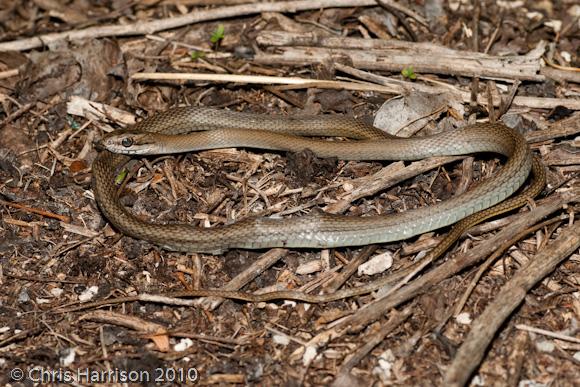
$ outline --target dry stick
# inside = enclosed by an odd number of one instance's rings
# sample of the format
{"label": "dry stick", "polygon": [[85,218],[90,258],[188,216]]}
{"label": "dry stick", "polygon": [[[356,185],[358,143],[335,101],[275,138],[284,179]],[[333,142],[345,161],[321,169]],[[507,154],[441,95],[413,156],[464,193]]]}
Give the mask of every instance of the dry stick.
{"label": "dry stick", "polygon": [[232,82],[248,84],[278,84],[285,85],[284,89],[303,88],[337,89],[359,91],[371,91],[387,93],[398,93],[397,89],[391,87],[359,82],[330,81],[291,77],[258,76],[252,75],[224,74],[190,73],[136,73],[130,77],[135,80],[164,80],[214,82],[221,83]]}
{"label": "dry stick", "polygon": [[459,315],[472,292],[475,288],[480,278],[489,268],[501,254],[518,241],[527,235],[532,233],[546,226],[557,222],[561,222],[566,216],[559,216],[559,217],[545,221],[534,226],[524,230],[502,245],[483,263],[465,291],[463,295],[457,304],[453,313],[454,316]]}
{"label": "dry stick", "polygon": [[540,67],[536,63],[532,66],[520,63],[521,71],[515,71],[516,64],[508,64],[506,59],[499,57],[481,58],[464,56],[460,58],[450,55],[433,53],[429,54],[421,52],[408,52],[402,53],[399,49],[368,51],[354,49],[315,47],[292,47],[282,46],[276,48],[276,52],[260,52],[255,55],[254,62],[259,64],[299,66],[324,64],[328,61],[335,62],[342,62],[349,61],[355,67],[367,70],[374,70],[398,72],[411,65],[416,73],[428,73],[452,75],[460,75],[470,77],[478,75],[483,78],[506,80],[518,79],[540,81],[546,80],[545,76],[538,74]]}
{"label": "dry stick", "polygon": [[486,350],[497,331],[509,316],[521,303],[530,289],[553,271],[562,262],[566,259],[580,247],[580,221],[563,230],[561,234],[555,241],[545,248],[524,268],[517,272],[515,276],[507,283],[503,287],[492,302],[478,319],[472,325],[470,332],[458,351],[456,356],[445,375],[443,384],[447,386],[463,386],[468,383],[469,378],[483,359]]}
{"label": "dry stick", "polygon": [[[399,85],[386,86],[368,83],[361,83],[338,81],[324,81],[292,77],[251,76],[247,75],[225,74],[179,73],[138,73],[132,75],[131,78],[137,80],[169,80],[192,81],[227,82],[232,82],[256,84],[283,84],[285,90],[308,88],[335,89],[339,89],[359,91],[371,91],[395,94],[399,94],[408,89]],[[575,110],[580,110],[580,100],[565,98],[554,98],[532,97],[516,96],[513,101],[513,106],[519,106],[542,109],[547,108],[553,108],[560,106]],[[445,85],[450,87],[447,91],[459,93],[464,101],[469,101],[469,93],[460,91],[454,88],[450,85]],[[484,96],[478,96],[479,103],[486,103]],[[433,92],[440,93],[445,90],[440,89],[434,89]],[[428,88],[424,84],[422,88]]]}
{"label": "dry stick", "polygon": [[11,70],[1,71],[0,72],[0,79],[4,79],[19,75],[19,69],[9,69]]}
{"label": "dry stick", "polygon": [[460,175],[461,177],[460,181],[456,189],[454,194],[461,194],[467,191],[473,182],[473,167],[475,158],[472,156],[467,156],[462,162],[462,170]]}
{"label": "dry stick", "polygon": [[397,7],[393,7],[393,2],[389,1],[381,0],[377,0],[378,4],[381,6],[397,18],[407,33],[408,33],[410,38],[413,42],[417,41],[417,37],[415,33],[405,18],[405,14],[402,13]]}
{"label": "dry stick", "polygon": [[51,33],[25,39],[0,43],[0,51],[22,51],[44,46],[51,43],[62,40],[76,40],[88,38],[92,39],[111,36],[125,36],[146,35],[165,30],[172,29],[204,21],[224,19],[238,16],[256,14],[264,12],[284,12],[288,13],[309,10],[333,7],[347,7],[370,6],[376,5],[376,1],[372,0],[298,0],[300,1],[277,2],[270,3],[264,2],[203,10],[195,10],[182,16],[145,22],[141,21],[131,24],[102,26],[56,33]]}
{"label": "dry stick", "polygon": [[580,83],[580,72],[574,72],[562,70],[557,69],[549,67],[542,67],[540,70],[540,75],[558,82],[569,82]]}
{"label": "dry stick", "polygon": [[[427,67],[432,68],[433,61],[438,62],[435,68],[444,69],[449,66],[455,71],[466,71],[470,68],[469,76],[483,75],[492,69],[503,74],[502,78],[510,80],[518,78],[542,80],[551,79],[561,82],[573,82],[580,83],[580,73],[560,70],[548,67],[541,67],[540,59],[543,52],[543,43],[539,43],[538,47],[525,56],[498,57],[483,53],[459,51],[431,43],[421,43],[382,39],[370,39],[335,37],[327,37],[314,33],[292,33],[276,31],[263,31],[255,38],[259,45],[266,46],[305,46],[319,48],[326,48],[326,55],[340,54],[335,62],[344,61],[345,57],[350,56],[357,68],[364,68],[365,60],[358,64],[357,60],[372,57],[372,52],[378,55],[388,53],[392,54],[388,59],[381,57],[380,69],[400,70],[401,66],[415,65],[423,62]],[[316,59],[316,55],[312,52],[309,57],[303,58],[304,62],[293,63],[299,65],[311,62]],[[365,62],[378,66],[376,60]],[[426,57],[432,59],[430,63],[425,61]],[[448,62],[445,67],[442,62]],[[410,52],[413,59],[408,57]],[[279,55],[272,58],[280,58]]]}
{"label": "dry stick", "polygon": [[43,325],[37,326],[27,330],[21,331],[12,335],[8,337],[3,338],[0,342],[0,348],[4,348],[11,344],[25,339],[31,337],[35,336],[43,331],[45,329]]}
{"label": "dry stick", "polygon": [[529,341],[529,335],[522,331],[517,331],[513,341],[513,345],[507,358],[504,362],[507,366],[507,370],[508,376],[504,386],[515,387],[519,386],[521,372],[524,362],[528,355],[527,348]]}
{"label": "dry stick", "polygon": [[361,250],[355,258],[351,259],[345,267],[341,271],[338,275],[337,275],[330,281],[323,286],[324,293],[331,293],[337,291],[357,270],[358,266],[367,261],[370,256],[378,249],[378,244],[366,246]]}
{"label": "dry stick", "polygon": [[[189,81],[218,82],[230,82],[256,84],[271,84],[294,85],[299,85],[307,87],[326,85],[336,88],[345,88],[348,90],[366,90],[371,91],[370,87],[375,85],[365,83],[360,83],[337,81],[329,81],[295,77],[283,77],[259,75],[223,74],[195,73],[136,73],[130,76],[134,80],[166,80]],[[380,88],[380,91],[392,92],[393,88]]]}
{"label": "dry stick", "polygon": [[[240,289],[268,268],[288,254],[288,250],[279,248],[274,248],[261,255],[260,257],[247,268],[222,287],[221,290],[232,291],[236,291]],[[197,304],[201,305],[205,310],[214,310],[226,299],[217,297],[208,297],[197,300]]]}
{"label": "dry stick", "polygon": [[427,291],[433,286],[445,279],[478,262],[497,247],[509,239],[522,228],[527,227],[559,209],[568,202],[580,200],[580,190],[573,190],[545,199],[540,205],[530,212],[526,213],[493,237],[479,245],[477,249],[471,250],[465,254],[456,256],[448,261],[430,271],[398,292],[375,301],[362,308],[355,314],[344,320],[331,329],[314,338],[310,342],[316,342],[341,335],[343,331],[360,329],[383,315],[386,311]]}
{"label": "dry stick", "polygon": [[84,310],[123,303],[139,301],[161,303],[169,305],[190,306],[197,306],[199,299],[181,299],[184,297],[223,297],[250,302],[264,302],[282,299],[302,301],[310,303],[317,303],[328,302],[363,294],[367,294],[378,289],[400,281],[403,277],[408,278],[410,277],[409,273],[415,273],[424,267],[426,259],[415,264],[400,270],[392,274],[356,288],[350,288],[339,290],[333,293],[327,294],[312,295],[301,291],[275,291],[262,294],[240,292],[238,291],[230,291],[223,289],[210,289],[179,291],[164,295],[160,295],[144,293],[134,296],[130,296],[120,297],[87,303],[81,303],[75,302],[61,306],[64,308],[55,313],[60,313]]}
{"label": "dry stick", "polygon": [[139,295],[119,297],[113,299],[94,301],[96,302],[83,303],[73,302],[68,304],[62,305],[62,309],[50,311],[54,313],[67,313],[71,312],[97,308],[105,306],[109,306],[124,303],[141,301],[142,302],[158,303],[162,304],[180,306],[193,307],[197,304],[198,300],[184,299],[161,295],[143,293]]}
{"label": "dry stick", "polygon": [[[393,296],[393,305],[387,303],[388,306],[395,306],[425,291],[424,287],[432,285],[446,278],[475,263],[503,241],[507,240],[513,233],[525,226],[524,222],[532,217],[532,220],[539,219],[555,211],[563,204],[580,198],[580,190],[575,190],[542,201],[542,207],[536,208],[534,212],[523,215],[504,230],[486,242],[482,243],[477,250],[466,254],[466,262],[460,261],[458,257],[438,267]],[[174,305],[191,306],[195,305],[196,300],[179,299],[183,297],[198,297],[206,295],[214,296],[216,289],[211,290],[189,291],[181,291],[166,295],[153,295],[144,293],[136,296],[122,297],[82,304],[75,303],[63,306],[74,306],[71,308],[61,310],[57,313],[75,311],[128,302],[143,301],[164,303]],[[269,301],[273,299],[287,299],[304,300],[304,296],[313,297],[319,300],[307,302],[327,302],[360,294],[368,293],[368,291],[354,294],[352,291],[357,289],[347,289],[331,294],[314,296],[295,291],[280,291],[262,295],[250,294],[242,294],[238,292],[226,292],[222,290],[217,290],[222,296],[254,302]],[[370,284],[379,283],[382,287],[400,280],[400,282],[393,288],[397,289],[413,275],[424,267],[429,260],[425,259],[417,264],[395,273],[387,278],[382,278]],[[334,331],[327,331],[311,340],[311,342],[318,342],[326,340],[331,336],[336,337]],[[380,311],[375,309],[378,314],[370,318],[378,318]],[[342,329],[346,329],[349,324],[348,322]],[[361,310],[366,313],[366,307]],[[382,297],[383,302],[388,298]],[[516,231],[512,228],[516,226]]]}
{"label": "dry stick", "polygon": [[539,334],[552,338],[577,344],[580,344],[580,338],[578,338],[563,334],[538,328],[531,327],[524,324],[517,324],[516,327],[518,330],[522,330],[534,333]]}
{"label": "dry stick", "polygon": [[[463,159],[465,156],[449,156],[447,157],[433,157],[423,160],[415,161],[406,166],[399,167],[399,164],[392,164],[381,169],[372,175],[359,178],[350,181],[354,188],[346,194],[340,197],[337,201],[326,206],[325,212],[336,213],[343,212],[350,207],[352,202],[365,197],[374,195],[413,177],[434,169],[441,167],[443,165]],[[395,169],[394,165],[397,165]]]}
{"label": "dry stick", "polygon": [[177,331],[172,330],[167,333],[173,337],[180,337],[189,338],[209,343],[213,343],[230,347],[252,345],[256,344],[248,337],[235,338],[215,336],[213,335],[197,334],[189,332]]}
{"label": "dry stick", "polygon": [[[494,107],[492,90],[497,90],[495,83],[493,80],[488,80],[486,84],[486,89],[488,101],[488,113],[490,122],[492,123],[496,122],[496,113]],[[501,112],[502,102],[500,102],[500,110]],[[498,117],[502,117],[500,116],[498,115]]]}
{"label": "dry stick", "polygon": [[29,207],[21,204],[10,202],[5,201],[0,199],[0,204],[19,209],[23,210],[23,211],[32,213],[51,218],[57,219],[65,223],[70,223],[71,221],[70,217],[63,215],[59,215],[45,210]]}
{"label": "dry stick", "polygon": [[520,80],[515,80],[513,84],[510,87],[509,92],[507,98],[501,100],[500,106],[500,110],[498,113],[498,117],[500,117],[504,115],[508,110],[511,105],[512,107],[512,103],[515,103],[515,93],[516,95],[518,89],[521,82]]}
{"label": "dry stick", "polygon": [[85,320],[97,321],[130,328],[142,333],[151,334],[166,334],[166,329],[163,325],[149,321],[139,317],[108,311],[92,311],[80,317],[80,321]]}
{"label": "dry stick", "polygon": [[[479,85],[479,78],[476,73],[472,78],[470,92],[471,92],[469,105],[470,107],[469,123],[474,125],[476,118],[478,105]],[[479,29],[480,7],[481,7],[480,2],[475,2],[475,11],[474,16],[472,20],[472,39],[471,43],[473,52],[479,52]],[[493,110],[493,101],[491,98],[491,93],[488,97],[488,102],[490,111]]]}
{"label": "dry stick", "polygon": [[410,306],[397,313],[377,331],[365,338],[365,343],[347,357],[341,366],[339,371],[332,385],[336,387],[350,385],[346,382],[349,380],[351,370],[375,347],[383,341],[385,337],[410,317],[414,308]]}
{"label": "dry stick", "polygon": [[300,109],[304,109],[305,105],[303,101],[286,93],[283,93],[283,90],[279,90],[277,87],[273,86],[263,86],[263,88],[286,102],[299,108]]}
{"label": "dry stick", "polygon": [[403,6],[399,3],[391,0],[379,0],[379,5],[390,8],[402,13],[414,19],[425,27],[429,27],[428,21],[420,15],[412,10]]}
{"label": "dry stick", "polygon": [[214,5],[214,6],[218,5],[222,6],[225,5],[232,5],[252,3],[256,3],[261,0],[164,0],[159,3],[162,5],[171,5],[194,6],[203,6]]}
{"label": "dry stick", "polygon": [[580,133],[580,112],[577,112],[569,117],[555,123],[547,129],[529,132],[524,135],[526,139],[529,143],[534,143],[552,140],[556,138],[572,136]]}
{"label": "dry stick", "polygon": [[500,31],[501,21],[500,21],[499,25],[497,25],[492,34],[485,49],[484,48],[484,53],[487,54],[491,48],[496,39],[499,32]]}
{"label": "dry stick", "polygon": [[[194,307],[201,304],[204,309],[212,310],[218,307],[224,300],[224,298],[209,296],[205,298],[191,300],[177,298],[173,295],[158,295],[144,293],[134,296],[119,297],[112,299],[92,302],[79,305],[76,303],[65,305],[63,310],[59,310],[57,313],[84,310],[109,305],[138,301],[160,303],[171,305]],[[236,291],[245,285],[269,267],[287,254],[288,250],[279,248],[275,248],[268,251],[259,257],[259,259],[238,275],[219,290],[224,291]],[[176,292],[177,295],[188,292]],[[72,306],[72,308],[65,309],[68,306]]]}
{"label": "dry stick", "polygon": [[[380,52],[384,51],[395,50],[400,53],[411,52],[428,56],[442,56],[484,61],[495,61],[508,58],[481,53],[454,49],[431,42],[413,42],[390,39],[375,39],[327,36],[314,32],[303,32],[269,31],[264,30],[256,37],[256,41],[259,45],[281,47],[281,46],[322,47],[332,49],[342,49]],[[516,55],[510,56],[511,63],[515,62],[525,67],[524,72],[537,71],[538,67],[538,61],[541,57],[541,53],[531,57]]]}
{"label": "dry stick", "polygon": [[520,79],[541,81],[547,78],[540,73],[541,67],[541,54],[546,44],[542,43],[525,56],[517,55],[505,57],[484,54],[479,52],[454,50],[433,44],[405,42],[386,40],[367,40],[359,38],[325,37],[315,34],[304,34],[270,31],[261,33],[256,38],[259,45],[276,48],[275,52],[261,51],[255,55],[254,62],[259,63],[286,65],[324,64],[328,60],[345,63],[347,61],[357,68],[369,70],[400,71],[412,65],[416,73],[440,73],[453,75],[476,76],[511,80]]}
{"label": "dry stick", "polygon": [[[338,70],[366,81],[395,89],[401,94],[405,93],[420,92],[435,94],[446,93],[450,93],[456,96],[464,102],[469,102],[471,97],[469,92],[459,89],[453,85],[437,80],[419,76],[418,79],[435,84],[436,86],[425,85],[415,82],[412,83],[391,78],[364,71],[338,63],[334,63],[334,67]],[[510,105],[505,104],[505,106],[537,107],[541,105],[547,107],[556,102],[555,100],[549,101],[545,99],[539,99],[535,97],[515,97],[515,93],[521,83],[519,80],[515,80],[505,101],[511,101]],[[574,110],[580,110],[580,105],[577,101],[567,98],[563,98],[558,102],[565,104],[567,100],[579,108]],[[483,95],[478,95],[478,102],[484,105],[487,101]],[[497,94],[497,102],[493,104],[502,107],[501,103],[502,101],[501,96]],[[295,88],[287,85],[286,89]],[[500,112],[505,110],[503,107]]]}
{"label": "dry stick", "polygon": [[24,276],[13,274],[9,272],[4,272],[3,275],[10,278],[17,279],[29,282],[44,282],[48,283],[52,282],[56,283],[73,284],[80,284],[87,285],[87,280],[80,281],[82,280],[71,280],[59,279],[52,277],[47,278],[43,278],[32,276]]}
{"label": "dry stick", "polygon": [[0,128],[2,128],[9,123],[15,120],[25,113],[27,112],[35,106],[36,105],[32,103],[28,103],[28,104],[21,105],[16,111],[7,115],[5,119],[1,121],[0,122]]}

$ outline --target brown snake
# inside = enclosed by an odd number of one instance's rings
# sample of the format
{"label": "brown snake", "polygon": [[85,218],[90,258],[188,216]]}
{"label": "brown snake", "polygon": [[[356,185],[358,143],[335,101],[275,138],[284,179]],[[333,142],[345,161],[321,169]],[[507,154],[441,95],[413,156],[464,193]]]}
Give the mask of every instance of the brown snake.
{"label": "brown snake", "polygon": [[[155,224],[146,222],[134,216],[119,203],[114,178],[130,156],[102,151],[93,164],[93,184],[95,197],[103,213],[114,226],[125,234],[152,242],[170,250],[220,253],[230,248],[315,247],[323,248],[362,245],[400,240],[458,222],[444,241],[431,252],[431,260],[442,253],[469,227],[493,216],[523,205],[541,191],[545,182],[544,168],[532,156],[524,137],[500,123],[476,124],[457,130],[429,136],[406,139],[388,135],[370,125],[342,116],[290,117],[264,116],[193,107],[185,107],[170,110],[140,122],[127,131],[114,132],[103,139],[101,145],[107,148],[124,148],[131,153],[142,145],[149,146],[151,139],[145,132],[168,134],[192,133],[185,136],[153,138],[155,144],[169,144],[174,151],[242,146],[269,149],[298,151],[308,148],[319,156],[372,160],[394,159],[413,160],[432,156],[459,155],[477,152],[496,152],[508,157],[506,164],[495,176],[482,182],[467,192],[435,205],[401,213],[360,217],[336,215],[317,212],[304,216],[285,219],[261,218],[248,218],[232,224],[207,229],[184,224]],[[236,292],[210,291],[190,292],[186,295],[218,295],[252,301],[263,301],[275,298],[295,298],[310,302],[319,302],[315,296],[294,292],[274,292],[263,297]],[[304,138],[303,135],[347,137],[362,140],[354,142],[333,142]],[[503,201],[522,185],[531,168],[535,177],[533,183],[521,194]],[[348,296],[370,292],[381,285],[377,283],[366,286],[355,292],[347,288]],[[342,298],[338,292],[326,298]]]}

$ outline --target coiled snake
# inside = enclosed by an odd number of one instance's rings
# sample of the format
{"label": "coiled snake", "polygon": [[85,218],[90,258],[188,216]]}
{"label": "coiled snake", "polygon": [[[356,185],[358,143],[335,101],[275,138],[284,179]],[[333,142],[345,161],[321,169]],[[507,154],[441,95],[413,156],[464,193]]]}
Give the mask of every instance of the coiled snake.
{"label": "coiled snake", "polygon": [[[208,228],[197,227],[187,224],[153,224],[137,218],[119,203],[114,180],[119,170],[131,156],[102,151],[93,163],[93,186],[95,197],[103,213],[114,226],[125,234],[155,243],[167,249],[186,252],[202,252],[218,254],[232,248],[257,249],[274,247],[311,248],[327,248],[343,246],[356,246],[401,240],[455,223],[477,212],[496,205],[514,193],[524,183],[533,165],[534,174],[539,176],[528,190],[504,203],[487,211],[486,218],[524,204],[530,196],[535,196],[543,187],[544,168],[532,157],[530,149],[522,135],[500,123],[479,123],[456,130],[423,137],[401,138],[388,135],[370,125],[344,116],[330,115],[307,117],[288,117],[256,115],[195,107],[182,107],[158,114],[140,122],[127,131],[115,132],[106,136],[101,143],[102,147],[135,154],[152,147],[159,152],[176,152],[238,146],[268,149],[298,151],[307,148],[319,156],[359,160],[414,160],[432,156],[462,155],[478,152],[493,152],[507,156],[507,162],[492,178],[484,180],[465,193],[434,205],[396,214],[357,217],[313,212],[305,216],[281,219],[269,218],[247,218],[232,224]],[[306,136],[335,136],[348,137],[359,141],[330,141],[301,137]]]}

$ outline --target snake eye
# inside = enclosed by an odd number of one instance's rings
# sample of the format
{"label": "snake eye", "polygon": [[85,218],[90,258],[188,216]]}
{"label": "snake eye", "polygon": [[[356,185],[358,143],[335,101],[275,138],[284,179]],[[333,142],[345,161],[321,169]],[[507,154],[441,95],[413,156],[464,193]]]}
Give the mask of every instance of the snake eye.
{"label": "snake eye", "polygon": [[128,148],[132,146],[134,141],[133,140],[132,138],[128,137],[122,139],[121,144],[123,147]]}

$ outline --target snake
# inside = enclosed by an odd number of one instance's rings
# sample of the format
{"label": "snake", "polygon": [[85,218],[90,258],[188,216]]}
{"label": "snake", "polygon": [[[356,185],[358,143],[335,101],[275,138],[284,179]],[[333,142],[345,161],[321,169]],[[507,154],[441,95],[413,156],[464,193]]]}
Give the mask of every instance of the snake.
{"label": "snake", "polygon": [[[392,242],[406,239],[468,219],[469,224],[522,205],[542,189],[545,181],[543,168],[531,151],[524,137],[518,132],[499,122],[491,123],[480,122],[457,129],[430,135],[406,138],[391,135],[361,120],[342,115],[290,116],[253,114],[201,107],[186,106],[171,109],[151,116],[126,129],[107,134],[99,142],[100,152],[93,163],[92,170],[94,196],[103,214],[116,229],[129,236],[151,242],[172,251],[220,254],[230,249],[299,248],[330,248]],[[138,218],[119,202],[115,180],[119,172],[134,154],[169,153],[231,147],[242,147],[284,151],[310,150],[320,157],[335,157],[347,160],[416,160],[434,156],[449,156],[488,152],[506,156],[506,162],[494,176],[480,182],[468,191],[432,205],[397,213],[363,216],[352,216],[313,211],[306,215],[286,218],[266,217],[248,217],[233,223],[208,228],[182,223],[152,223]],[[525,192],[505,202],[526,180],[531,170],[538,177]],[[349,141],[330,141],[325,138],[309,138],[305,136],[330,137],[347,137]],[[476,216],[484,209],[485,216]],[[466,230],[459,230],[454,233],[460,235]]]}

